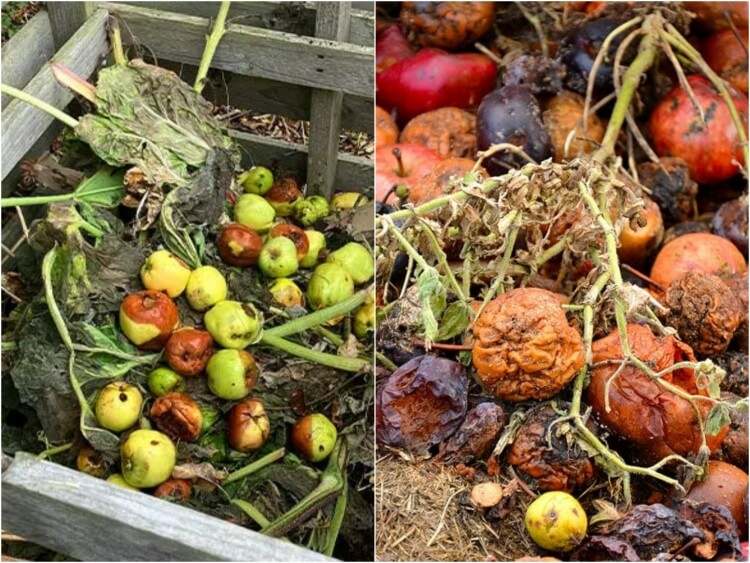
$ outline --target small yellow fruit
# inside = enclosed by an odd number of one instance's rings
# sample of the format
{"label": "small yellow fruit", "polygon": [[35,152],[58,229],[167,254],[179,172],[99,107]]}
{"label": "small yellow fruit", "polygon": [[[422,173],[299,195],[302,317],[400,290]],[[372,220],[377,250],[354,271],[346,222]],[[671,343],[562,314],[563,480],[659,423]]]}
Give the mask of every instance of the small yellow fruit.
{"label": "small yellow fruit", "polygon": [[137,491],[140,490],[136,488],[127,483],[122,475],[118,473],[117,474],[113,474],[109,476],[106,480],[108,482],[115,485],[129,490]]}
{"label": "small yellow fruit", "polygon": [[145,488],[154,487],[164,482],[170,477],[176,463],[176,447],[169,437],[159,431],[141,429],[131,433],[120,447],[122,476],[129,485],[138,488]]}
{"label": "small yellow fruit", "polygon": [[185,290],[191,270],[183,261],[166,250],[158,250],[150,255],[143,264],[140,271],[141,279],[144,287],[151,290],[164,291],[172,298],[177,297]]}
{"label": "small yellow fruit", "polygon": [[138,388],[124,382],[120,381],[110,383],[99,392],[95,405],[95,415],[98,422],[103,428],[115,432],[120,432],[134,425],[139,418],[143,401],[142,395]]}
{"label": "small yellow fruit", "polygon": [[307,252],[299,262],[300,267],[307,268],[312,268],[316,266],[319,260],[320,254],[326,250],[326,241],[325,236],[321,232],[313,230],[306,230],[305,233],[308,239],[309,246]]}
{"label": "small yellow fruit", "polygon": [[587,516],[581,504],[570,494],[558,491],[553,491],[542,494],[528,506],[525,517],[526,529],[533,540],[541,547],[550,551],[563,552],[571,551],[583,540],[587,532]]}
{"label": "small yellow fruit", "polygon": [[288,278],[277,278],[269,287],[269,291],[274,301],[278,304],[286,308],[299,307],[304,307],[304,294],[297,284]]}
{"label": "small yellow fruit", "polygon": [[226,299],[228,290],[226,280],[219,270],[211,266],[202,266],[192,272],[187,283],[186,294],[187,299],[191,307],[198,311],[205,311],[217,303]]}

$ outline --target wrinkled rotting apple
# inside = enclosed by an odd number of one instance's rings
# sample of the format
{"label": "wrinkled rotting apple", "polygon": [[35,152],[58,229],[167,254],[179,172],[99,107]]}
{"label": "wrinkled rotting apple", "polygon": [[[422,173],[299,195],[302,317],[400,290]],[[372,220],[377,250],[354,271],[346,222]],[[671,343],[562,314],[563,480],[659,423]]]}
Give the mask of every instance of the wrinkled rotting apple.
{"label": "wrinkled rotting apple", "polygon": [[267,168],[263,166],[254,166],[241,174],[238,180],[246,193],[263,195],[271,189],[274,180],[272,172]]}
{"label": "wrinkled rotting apple", "polygon": [[287,278],[277,278],[269,287],[269,291],[274,301],[285,308],[300,307],[304,307],[304,293],[295,282]]}
{"label": "wrinkled rotting apple", "polygon": [[262,250],[259,258],[258,265],[263,274],[271,278],[286,277],[295,273],[299,269],[298,254],[298,250],[293,241],[285,236],[279,236],[281,237],[271,238],[267,241]]}
{"label": "wrinkled rotting apple", "polygon": [[123,381],[117,381],[106,385],[98,394],[95,406],[95,416],[100,426],[114,432],[120,432],[134,425],[139,418],[143,401],[142,395],[138,388]]}
{"label": "wrinkled rotting apple", "polygon": [[140,271],[141,280],[146,289],[164,291],[172,298],[179,296],[185,289],[191,270],[182,260],[166,250],[158,250],[150,255],[145,261]]}
{"label": "wrinkled rotting apple", "polygon": [[204,322],[208,331],[217,343],[226,348],[241,349],[257,341],[261,333],[263,320],[262,316],[252,304],[226,300],[218,303],[204,315]]}
{"label": "wrinkled rotting apple", "polygon": [[258,233],[249,227],[238,223],[232,223],[223,228],[217,240],[217,249],[223,261],[232,266],[243,267],[247,267],[256,263],[263,245],[262,239]]}
{"label": "wrinkled rotting apple", "polygon": [[324,234],[318,231],[312,230],[306,230],[305,233],[307,237],[309,245],[307,252],[299,261],[299,266],[303,268],[313,268],[318,262],[321,257],[321,253],[325,252],[327,244]]}
{"label": "wrinkled rotting apple", "polygon": [[181,375],[186,376],[196,376],[203,372],[208,361],[214,351],[213,340],[209,332],[191,327],[186,327],[174,331],[167,342],[164,353],[166,359],[171,368]]}
{"label": "wrinkled rotting apple", "polygon": [[266,194],[266,200],[273,208],[277,216],[282,217],[287,217],[293,214],[295,204],[303,195],[296,182],[292,177],[285,177],[275,181],[272,187]]}
{"label": "wrinkled rotting apple", "polygon": [[294,243],[297,253],[298,260],[302,258],[309,252],[310,244],[306,232],[295,225],[285,223],[281,223],[274,226],[269,232],[269,239],[280,237],[285,237],[289,239]]}
{"label": "wrinkled rotting apple", "polygon": [[147,380],[147,384],[151,393],[157,397],[165,395],[172,392],[181,392],[185,390],[185,382],[181,375],[171,369],[164,367],[159,367],[150,372]]}
{"label": "wrinkled rotting apple", "polygon": [[308,301],[313,309],[319,309],[325,308],[336,304],[352,296],[354,292],[354,283],[349,273],[343,268],[337,264],[327,262],[317,266],[312,275],[308,283],[307,294]]}
{"label": "wrinkled rotting apple", "polygon": [[193,441],[198,438],[202,430],[203,422],[203,415],[198,403],[185,393],[172,392],[156,399],[152,405],[150,412],[150,417],[155,424],[157,428],[174,440]]}
{"label": "wrinkled rotting apple", "polygon": [[123,299],[119,312],[119,322],[121,330],[130,341],[140,348],[148,350],[160,350],[164,345],[173,331],[179,326],[179,314],[176,306],[170,297],[160,291],[146,290],[130,294]]}
{"label": "wrinkled rotting apple", "polygon": [[87,444],[82,446],[76,457],[76,466],[79,471],[83,472],[95,477],[101,477],[106,473],[107,465],[101,453]]}
{"label": "wrinkled rotting apple", "polygon": [[228,440],[231,448],[244,453],[248,453],[256,450],[263,446],[270,433],[270,421],[267,415],[262,402],[257,399],[247,399],[237,404],[230,410],[227,421]]}
{"label": "wrinkled rotting apple", "polygon": [[313,462],[318,462],[327,458],[333,449],[337,438],[337,430],[335,426],[324,414],[314,413],[305,416],[297,421],[291,431],[290,439],[294,449],[307,460]]}
{"label": "wrinkled rotting apple", "polygon": [[121,446],[121,462],[122,476],[131,487],[144,488],[154,487],[169,479],[176,463],[176,447],[169,437],[159,431],[142,429],[132,432]]}
{"label": "wrinkled rotting apple", "polygon": [[188,281],[186,289],[186,296],[189,303],[192,308],[198,311],[204,311],[217,303],[226,299],[228,290],[226,281],[222,273],[217,269],[211,266],[202,266],[192,272]]}
{"label": "wrinkled rotting apple", "polygon": [[349,242],[340,248],[330,253],[327,258],[327,262],[337,264],[343,268],[348,272],[355,284],[361,284],[370,280],[374,274],[374,260],[368,249],[364,245],[354,242]]}
{"label": "wrinkled rotting apple", "polygon": [[154,492],[153,495],[158,498],[175,501],[184,502],[190,499],[192,495],[192,487],[190,481],[186,479],[169,479],[157,487]]}
{"label": "wrinkled rotting apple", "polygon": [[276,212],[269,202],[262,197],[256,194],[243,194],[237,199],[234,209],[234,217],[235,221],[260,233],[267,231],[272,226],[276,216]]}
{"label": "wrinkled rotting apple", "polygon": [[218,397],[227,400],[239,400],[247,396],[255,386],[259,372],[257,365],[252,355],[244,350],[225,349],[216,352],[209,362],[206,369],[208,386],[212,393]]}

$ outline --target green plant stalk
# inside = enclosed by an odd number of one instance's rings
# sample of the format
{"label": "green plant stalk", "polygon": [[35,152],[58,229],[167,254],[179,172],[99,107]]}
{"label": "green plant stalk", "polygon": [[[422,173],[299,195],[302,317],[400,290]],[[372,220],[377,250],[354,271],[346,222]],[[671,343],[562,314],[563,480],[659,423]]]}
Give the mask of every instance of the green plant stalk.
{"label": "green plant stalk", "polygon": [[420,222],[424,230],[428,235],[433,251],[438,258],[438,262],[448,279],[453,288],[455,295],[463,302],[467,302],[468,299],[461,286],[458,282],[448,262],[446,254],[442,249],[434,233],[427,223],[420,219]]}
{"label": "green plant stalk", "polygon": [[205,86],[206,77],[217,48],[222,38],[226,31],[226,20],[231,2],[226,0],[221,2],[218,13],[211,32],[207,39],[206,44],[200,62],[194,85],[194,90],[200,94]]}
{"label": "green plant stalk", "polygon": [[334,305],[307,315],[302,316],[276,327],[264,330],[264,336],[283,337],[305,331],[319,326],[334,318],[347,314],[363,304],[368,295],[369,289],[365,289],[357,292],[353,295],[340,303]]}
{"label": "green plant stalk", "polygon": [[110,18],[110,40],[112,47],[112,51],[115,64],[122,66],[126,66],[128,63],[123,47],[121,32],[119,22],[116,18]]}
{"label": "green plant stalk", "polygon": [[256,507],[248,501],[240,499],[231,499],[231,504],[236,506],[240,509],[257,524],[262,528],[266,527],[270,524],[270,520]]}
{"label": "green plant stalk", "polygon": [[271,346],[285,352],[315,363],[342,370],[357,373],[368,370],[372,365],[367,360],[356,358],[347,358],[342,356],[324,353],[313,350],[308,347],[291,342],[275,335],[264,333],[261,338],[259,343]]}
{"label": "green plant stalk", "polygon": [[0,84],[0,92],[22,101],[40,110],[45,112],[72,128],[78,127],[78,120],[49,104],[21,90],[4,84]]}
{"label": "green plant stalk", "polygon": [[378,363],[380,365],[391,371],[394,371],[398,369],[398,366],[394,363],[382,353],[376,351],[375,355]]}
{"label": "green plant stalk", "polygon": [[73,444],[72,441],[68,443],[46,449],[37,455],[37,459],[46,459],[53,456],[68,450],[72,448]]}
{"label": "green plant stalk", "polygon": [[332,556],[341,528],[346,511],[348,500],[348,481],[346,472],[342,472],[343,482],[343,486],[338,496],[331,519],[328,527],[325,531],[324,549],[322,551],[323,555]]}
{"label": "green plant stalk", "polygon": [[244,478],[273,463],[282,458],[286,452],[285,448],[282,447],[271,452],[243,467],[231,473],[223,480],[222,485],[225,485]]}
{"label": "green plant stalk", "polygon": [[92,190],[80,196],[76,191],[63,194],[21,197],[0,198],[0,208],[19,206],[42,205],[46,204],[70,201],[85,201],[88,196],[104,193],[116,192],[122,190],[122,186],[109,186],[109,187]]}
{"label": "green plant stalk", "polygon": [[289,511],[279,517],[267,526],[263,527],[261,532],[267,535],[276,537],[284,535],[306,521],[331,500],[333,496],[338,494],[345,485],[344,474],[347,462],[347,451],[344,439],[339,437],[329,458],[327,467],[323,472],[318,486]]}

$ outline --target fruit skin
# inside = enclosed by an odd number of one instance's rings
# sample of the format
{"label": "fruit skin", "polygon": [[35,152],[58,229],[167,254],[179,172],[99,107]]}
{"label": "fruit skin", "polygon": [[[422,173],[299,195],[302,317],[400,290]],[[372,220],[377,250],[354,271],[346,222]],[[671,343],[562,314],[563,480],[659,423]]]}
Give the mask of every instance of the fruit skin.
{"label": "fruit skin", "polygon": [[169,479],[176,463],[176,447],[169,437],[160,432],[152,430],[136,430],[130,434],[121,447],[121,465],[123,477],[128,484],[137,488],[145,488],[154,487]]}
{"label": "fruit skin", "polygon": [[258,233],[249,227],[238,223],[232,223],[223,228],[217,240],[217,245],[218,251],[223,261],[231,266],[244,267],[254,265],[257,261],[263,245],[262,239]]}
{"label": "fruit skin", "polygon": [[266,200],[274,209],[278,217],[287,217],[293,214],[295,203],[303,196],[296,182],[293,178],[288,177],[277,180],[266,195]]}
{"label": "fruit skin", "polygon": [[278,278],[270,285],[269,289],[274,301],[286,308],[297,307],[304,307],[304,294],[297,284],[293,281],[287,278]]}
{"label": "fruit skin", "polygon": [[441,159],[435,151],[419,145],[401,143],[392,145],[384,145],[376,150],[376,158],[375,199],[378,201],[395,203],[397,199],[396,195],[392,192],[392,187],[404,185],[408,188],[432,170]]}
{"label": "fruit skin", "polygon": [[246,193],[263,195],[271,189],[274,180],[272,172],[268,168],[261,166],[254,166],[241,174],[238,180]]}
{"label": "fruit skin", "polygon": [[402,32],[398,25],[394,24],[377,31],[376,44],[376,72],[379,73],[400,61],[410,57],[414,54],[413,48]]}
{"label": "fruit skin", "polygon": [[455,107],[445,107],[416,116],[405,126],[399,137],[401,143],[414,143],[432,149],[443,158],[452,157],[473,159],[476,152],[476,118],[472,113]]}
{"label": "fruit skin", "polygon": [[211,266],[202,266],[191,273],[186,290],[186,296],[189,303],[192,308],[198,311],[204,311],[217,303],[226,299],[228,291],[226,280],[219,270]]}
{"label": "fruit skin", "polygon": [[116,473],[118,474],[113,474],[108,477],[106,481],[112,484],[129,490],[138,491],[139,489],[130,485],[125,480],[122,474]]}
{"label": "fruit skin", "polygon": [[184,327],[173,332],[166,344],[164,354],[165,358],[172,369],[183,376],[196,376],[202,373],[214,350],[213,339],[207,331],[189,327]]}
{"label": "fruit skin", "polygon": [[[579,95],[569,91],[562,91],[547,102],[542,117],[544,125],[550,136],[555,162],[562,162],[594,151],[603,138],[605,131],[604,125],[595,113],[591,112],[588,117],[584,133],[583,122],[584,98]],[[568,144],[568,137],[574,129],[573,137]],[[566,154],[566,144],[568,149]]]}
{"label": "fruit skin", "polygon": [[130,341],[141,349],[150,350],[161,350],[171,334],[180,325],[179,312],[174,302],[164,293],[153,290],[146,290],[130,294],[123,299],[119,312],[119,322],[121,330]]}
{"label": "fruit skin", "polygon": [[184,502],[190,499],[192,494],[192,486],[190,481],[186,479],[170,479],[157,487],[153,494],[155,497],[175,501]]}
{"label": "fruit skin", "polygon": [[626,224],[620,232],[618,254],[623,262],[636,267],[642,265],[646,259],[650,257],[653,252],[660,244],[664,234],[664,226],[659,206],[651,199],[644,197],[644,208],[640,213],[640,219],[644,224]]}
{"label": "fruit skin", "polygon": [[570,494],[558,491],[543,493],[528,506],[525,517],[525,526],[532,539],[541,547],[550,551],[563,552],[571,551],[583,540],[587,532],[588,523],[586,513],[578,501]]}
{"label": "fruit skin", "polygon": [[296,220],[304,226],[310,226],[329,215],[330,211],[329,203],[324,197],[317,195],[306,197],[296,201],[294,207],[294,216]]}
{"label": "fruit skin", "polygon": [[172,392],[181,392],[185,390],[185,382],[181,375],[170,369],[165,367],[159,367],[150,372],[147,382],[148,387],[153,395],[160,397]]}
{"label": "fruit skin", "polygon": [[333,423],[324,415],[319,413],[314,413],[299,419],[292,428],[290,439],[293,446],[303,457],[312,462],[320,462],[329,456],[335,445],[337,437],[337,430]]}
{"label": "fruit skin", "polygon": [[362,194],[358,192],[337,192],[333,197],[330,204],[333,209],[337,211],[347,210],[366,205],[369,203],[368,199]]}
{"label": "fruit skin", "polygon": [[354,242],[350,242],[328,255],[327,262],[338,264],[348,272],[355,284],[361,284],[370,280],[374,274],[374,261],[372,256],[364,245]]}
{"label": "fruit skin", "polygon": [[286,277],[292,275],[298,270],[299,265],[297,255],[297,249],[294,243],[291,239],[284,237],[270,238],[264,246],[259,257],[258,265],[263,274],[271,278]]}
{"label": "fruit skin", "polygon": [[76,458],[76,466],[79,471],[83,472],[95,477],[102,477],[106,470],[106,465],[101,454],[88,445],[84,445],[79,451]]}
{"label": "fruit skin", "polygon": [[435,48],[424,48],[413,56],[404,59],[379,73],[376,78],[377,88],[377,104],[387,110],[396,109],[398,121],[404,123],[422,113],[444,107],[450,106],[464,109],[476,107],[482,98],[496,86],[497,66],[490,58],[480,54],[470,53],[452,54]]}
{"label": "fruit skin", "polygon": [[748,43],[747,27],[737,30],[741,35],[743,43],[736,35],[734,30],[728,29],[717,32],[706,39],[701,50],[706,61],[713,70],[740,92],[748,94],[748,61],[744,46]]}
{"label": "fruit skin", "polygon": [[95,406],[95,415],[100,426],[114,432],[119,432],[131,427],[136,423],[140,415],[143,399],[142,395],[138,388],[125,382],[120,381],[110,383],[99,392]]}
{"label": "fruit skin", "polygon": [[324,234],[318,231],[312,230],[306,230],[305,233],[307,237],[309,245],[308,251],[306,253],[299,261],[299,266],[303,268],[312,268],[318,263],[321,253],[325,252],[327,244]]}
{"label": "fruit skin", "polygon": [[199,437],[203,426],[203,414],[198,404],[189,396],[183,393],[172,392],[156,399],[152,405],[150,412],[150,417],[159,429],[174,440],[193,441]]}
{"label": "fruit skin", "polygon": [[236,349],[242,349],[257,341],[262,328],[262,318],[253,306],[235,301],[223,301],[218,303],[204,315],[204,323],[208,331],[217,343],[225,348]]}
{"label": "fruit skin", "polygon": [[179,296],[185,290],[191,270],[182,260],[166,250],[158,250],[150,255],[145,261],[140,271],[141,280],[146,289],[164,291],[172,298]]}
{"label": "fruit skin", "polygon": [[[670,91],[655,107],[649,119],[649,127],[654,149],[659,156],[674,156],[682,158],[687,164],[692,178],[699,183],[712,184],[731,178],[739,172],[736,162],[742,165],[744,160],[742,147],[727,106],[719,94],[707,79],[698,75],[690,75],[687,79],[705,115],[707,124],[703,124],[686,91],[679,86]],[[747,126],[748,105],[747,98],[732,88],[728,89],[746,130]]]}
{"label": "fruit skin", "polygon": [[308,301],[313,309],[322,309],[338,303],[352,296],[354,292],[354,283],[348,272],[338,264],[330,263],[327,262],[316,267],[308,284],[307,293]]}
{"label": "fruit skin", "polygon": [[276,212],[269,202],[262,197],[256,194],[243,194],[238,198],[234,208],[234,218],[236,222],[262,233],[268,230],[273,224],[276,216]]}
{"label": "fruit skin", "polygon": [[740,536],[746,536],[747,526],[747,506],[748,474],[740,468],[725,462],[710,460],[706,469],[707,473],[704,479],[695,483],[688,493],[687,498],[699,502],[706,502],[726,507],[737,523]]}
{"label": "fruit skin", "polygon": [[408,38],[413,42],[423,47],[437,47],[452,50],[468,46],[482,37],[491,29],[495,19],[495,4],[490,2],[402,2],[399,18]]}
{"label": "fruit skin", "polygon": [[389,144],[395,143],[398,141],[399,133],[398,127],[389,112],[378,106],[376,106],[375,114],[376,120],[376,129],[375,134],[376,148]]}
{"label": "fruit skin", "polygon": [[212,393],[225,400],[237,400],[242,399],[250,393],[256,384],[259,370],[253,356],[245,350],[227,350],[218,351],[210,360],[207,367],[207,384]]}
{"label": "fruit skin", "polygon": [[365,339],[370,333],[374,331],[376,322],[376,309],[374,301],[369,301],[358,308],[354,315],[353,326],[353,330],[356,336],[361,340]]}
{"label": "fruit skin", "polygon": [[[426,174],[411,184],[408,195],[408,201],[415,204],[423,203],[454,191],[457,185],[474,169],[475,163],[474,159],[450,157],[440,161]],[[487,175],[486,170],[481,167],[473,175],[480,183]]]}
{"label": "fruit skin", "polygon": [[270,421],[266,413],[262,402],[257,399],[248,399],[235,405],[228,414],[227,422],[228,440],[231,448],[244,453],[248,453],[256,450],[263,446],[270,433]]}
{"label": "fruit skin", "polygon": [[269,239],[280,237],[285,237],[289,239],[295,244],[296,252],[298,260],[305,256],[309,249],[310,244],[306,232],[295,225],[285,223],[281,223],[274,226],[269,232]]}

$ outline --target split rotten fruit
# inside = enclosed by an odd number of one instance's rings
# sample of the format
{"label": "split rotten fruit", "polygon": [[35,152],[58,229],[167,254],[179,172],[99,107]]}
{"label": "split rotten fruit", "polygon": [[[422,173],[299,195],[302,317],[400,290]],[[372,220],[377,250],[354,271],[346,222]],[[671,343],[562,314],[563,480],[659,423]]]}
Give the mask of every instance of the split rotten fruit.
{"label": "split rotten fruit", "polygon": [[307,299],[313,309],[322,309],[336,304],[350,297],[354,294],[354,283],[351,276],[344,268],[339,265],[334,263],[327,262],[317,266],[312,275],[308,283],[307,292]]}
{"label": "split rotten fruit", "polygon": [[139,418],[143,401],[142,395],[138,388],[121,381],[108,384],[98,394],[95,406],[95,416],[100,426],[114,432],[120,432],[134,425]]}
{"label": "split rotten fruit", "polygon": [[181,392],[185,390],[185,381],[179,374],[172,370],[164,367],[159,367],[150,372],[147,380],[147,384],[151,393],[157,397],[165,395],[172,392]]}
{"label": "split rotten fruit", "polygon": [[263,274],[271,278],[286,277],[292,275],[297,271],[299,266],[298,257],[298,250],[293,241],[285,236],[280,236],[275,238],[270,238],[263,247],[258,261],[258,265]]}
{"label": "split rotten fruit", "polygon": [[259,370],[253,356],[245,350],[238,350],[226,349],[216,352],[209,362],[206,369],[208,386],[212,393],[218,397],[227,400],[239,400],[247,396],[255,386],[259,374]]}
{"label": "split rotten fruit", "polygon": [[167,362],[173,370],[184,376],[196,376],[202,373],[208,361],[214,352],[213,339],[207,331],[190,327],[186,327],[174,331],[167,342],[164,353]]}
{"label": "split rotten fruit", "polygon": [[276,211],[266,199],[256,194],[243,194],[237,200],[234,207],[234,217],[235,221],[258,232],[265,232],[272,226],[276,215]]}
{"label": "split rotten fruit", "polygon": [[368,249],[364,245],[354,242],[350,242],[328,255],[327,262],[337,264],[347,271],[355,284],[361,284],[370,280],[374,274],[374,260]]}
{"label": "split rotten fruit", "polygon": [[468,380],[465,368],[458,362],[430,355],[424,355],[414,358],[401,366],[389,376],[380,393],[377,408],[377,439],[384,444],[422,454],[454,433],[464,419],[467,409]]}
{"label": "split rotten fruit", "polygon": [[495,17],[495,7],[493,2],[402,2],[399,19],[409,39],[413,42],[423,47],[437,47],[451,50],[470,45],[488,32],[492,27]]}
{"label": "split rotten fruit", "polygon": [[303,195],[294,179],[290,177],[287,177],[276,180],[271,189],[267,192],[266,197],[267,202],[273,207],[277,216],[282,217],[286,217],[292,215],[295,204]]}
{"label": "split rotten fruit", "polygon": [[185,289],[191,272],[190,268],[180,259],[166,250],[158,250],[150,255],[144,263],[140,271],[141,280],[146,289],[153,290],[164,291],[172,298],[179,296]]}
{"label": "split rotten fruit", "polygon": [[545,493],[536,498],[527,508],[525,518],[525,526],[532,539],[541,547],[548,550],[558,552],[568,552],[575,548],[586,536],[588,523],[586,514],[582,506],[573,496],[564,492],[555,491]]}
{"label": "split rotten fruit", "polygon": [[297,284],[289,278],[277,278],[269,287],[269,291],[274,301],[278,304],[285,308],[300,307],[304,307],[304,294]]}
{"label": "split rotten fruit", "polygon": [[306,230],[305,232],[309,245],[307,252],[299,261],[299,266],[303,268],[311,268],[315,266],[321,257],[321,253],[324,253],[326,249],[326,241],[325,236],[321,232],[313,230]]}
{"label": "split rotten fruit", "polygon": [[203,423],[203,416],[199,405],[188,394],[173,392],[155,399],[150,411],[150,417],[154,422],[157,428],[174,440],[193,441],[200,435]]}
{"label": "split rotten fruit", "polygon": [[704,479],[694,484],[686,498],[700,502],[706,502],[727,508],[736,522],[740,536],[744,537],[747,533],[748,495],[748,474],[734,465],[720,461],[710,460],[706,468],[706,475]]}
{"label": "split rotten fruit", "polygon": [[204,311],[217,303],[226,299],[228,290],[227,284],[225,278],[219,270],[211,266],[202,266],[192,272],[188,281],[186,289],[186,296],[189,303],[192,308],[198,311]]}
{"label": "split rotten fruit", "polygon": [[251,304],[228,300],[219,302],[204,315],[204,321],[206,328],[216,342],[225,348],[242,349],[257,341],[262,329],[262,317]]}
{"label": "split rotten fruit", "polygon": [[95,477],[102,477],[106,471],[106,464],[104,459],[100,452],[99,452],[88,445],[83,445],[76,456],[76,466],[79,471],[83,472]]}
{"label": "split rotten fruit", "polygon": [[502,295],[490,302],[476,320],[473,328],[474,342],[472,350],[472,359],[479,381],[487,391],[504,400],[519,401],[530,399],[540,400],[550,398],[564,388],[584,363],[583,346],[580,334],[569,324],[557,295],[547,290],[535,288],[516,288]]}
{"label": "split rotten fruit", "polygon": [[192,486],[189,480],[185,479],[170,479],[157,487],[153,493],[155,497],[166,500],[170,500],[184,502],[190,499],[192,495]]}
{"label": "split rotten fruit", "polygon": [[333,423],[324,415],[319,413],[314,413],[299,419],[292,428],[290,439],[294,449],[307,460],[313,462],[318,462],[326,459],[334,448],[337,438],[337,430]]}
{"label": "split rotten fruit", "polygon": [[[593,366],[587,394],[590,404],[599,421],[621,437],[631,442],[637,449],[636,453],[646,461],[656,461],[672,454],[689,455],[697,453],[701,445],[700,423],[690,402],[662,387],[648,375],[632,365],[619,369],[618,361],[623,359],[619,334],[617,330],[593,343]],[[682,361],[696,361],[691,348],[671,336],[655,336],[648,326],[628,324],[627,335],[632,354],[658,373]],[[699,386],[694,369],[684,368],[663,373],[661,379],[691,394],[707,396],[705,386]],[[715,435],[706,435],[708,447],[713,451],[720,446],[728,427],[724,427]],[[698,400],[697,405],[701,418],[705,419],[711,406],[708,402]],[[612,379],[615,371],[620,371],[616,378]]]}
{"label": "split rotten fruit", "polygon": [[[714,183],[729,179],[737,174],[744,163],[743,148],[728,107],[724,100],[707,79],[698,75],[692,75],[686,78],[704,114],[705,124],[695,108],[687,91],[678,86],[666,95],[656,106],[649,119],[649,127],[653,141],[654,150],[661,156],[674,156],[682,158],[688,165],[691,177],[699,183]],[[747,126],[748,105],[747,98],[730,87],[730,94],[746,130]]]}
{"label": "split rotten fruit", "polygon": [[270,433],[270,422],[262,402],[257,399],[248,399],[232,407],[227,419],[228,440],[232,449],[245,453],[249,453],[258,449],[266,442]]}
{"label": "split rotten fruit", "polygon": [[285,223],[281,223],[274,226],[269,232],[269,238],[271,239],[279,237],[286,237],[294,243],[298,260],[303,258],[309,252],[310,244],[306,232],[294,225]]}
{"label": "split rotten fruit", "polygon": [[243,187],[244,191],[248,193],[262,195],[266,194],[271,188],[274,180],[272,172],[268,168],[261,166],[254,166],[241,174],[238,180]]}
{"label": "split rotten fruit", "polygon": [[140,488],[154,487],[169,479],[176,463],[176,447],[169,437],[159,431],[141,429],[132,432],[121,446],[121,463],[122,475],[127,484],[133,487]]}
{"label": "split rotten fruit", "polygon": [[123,299],[119,312],[119,322],[121,330],[130,341],[141,349],[150,350],[161,350],[171,334],[179,325],[179,314],[176,306],[172,299],[162,292],[153,290],[146,290],[130,294]]}
{"label": "split rotten fruit", "polygon": [[231,266],[246,267],[253,265],[257,262],[259,256],[263,245],[262,239],[258,233],[252,229],[239,223],[231,223],[222,229],[217,241],[217,249],[223,261]]}

